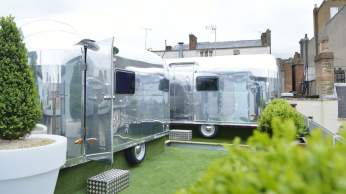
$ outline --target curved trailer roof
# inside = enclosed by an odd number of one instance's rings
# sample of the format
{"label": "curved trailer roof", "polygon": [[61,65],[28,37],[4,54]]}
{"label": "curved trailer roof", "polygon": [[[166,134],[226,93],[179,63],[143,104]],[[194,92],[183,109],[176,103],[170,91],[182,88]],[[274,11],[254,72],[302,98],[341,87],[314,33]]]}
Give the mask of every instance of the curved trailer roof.
{"label": "curved trailer roof", "polygon": [[238,55],[226,56],[204,57],[189,58],[167,59],[165,60],[166,64],[170,66],[175,63],[197,63],[197,70],[200,72],[242,72],[246,71],[251,72],[254,76],[259,77],[264,77],[277,78],[278,68],[276,60],[272,55],[266,54],[260,54],[256,55]]}

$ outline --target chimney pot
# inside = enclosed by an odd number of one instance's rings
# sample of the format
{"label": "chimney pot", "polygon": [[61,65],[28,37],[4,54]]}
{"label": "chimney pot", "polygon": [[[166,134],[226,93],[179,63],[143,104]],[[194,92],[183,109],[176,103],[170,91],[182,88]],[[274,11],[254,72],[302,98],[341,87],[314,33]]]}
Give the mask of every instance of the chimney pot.
{"label": "chimney pot", "polygon": [[184,42],[178,42],[178,56],[179,58],[183,58],[184,57],[183,52],[183,50]]}
{"label": "chimney pot", "polygon": [[189,50],[193,50],[197,49],[197,37],[193,34],[189,34]]}

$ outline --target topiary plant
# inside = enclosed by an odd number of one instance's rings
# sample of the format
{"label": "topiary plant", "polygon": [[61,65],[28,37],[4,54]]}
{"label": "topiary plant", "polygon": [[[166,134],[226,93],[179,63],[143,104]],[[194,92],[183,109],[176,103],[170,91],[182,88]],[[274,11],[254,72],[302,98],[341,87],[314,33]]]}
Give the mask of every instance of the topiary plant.
{"label": "topiary plant", "polygon": [[[293,142],[296,137],[295,124],[289,120],[284,121],[277,118],[272,122],[273,130],[273,134],[271,138],[269,134],[258,131],[255,131],[253,136],[249,138],[247,144],[251,147],[245,148],[239,144],[240,140],[236,139],[234,147],[229,147],[229,153],[225,158],[215,161],[201,179],[191,187],[179,191],[178,194],[255,194],[259,193],[276,194],[286,193],[285,194],[339,193],[337,194],[346,193],[346,143],[337,143],[335,147],[330,139],[323,137],[322,132],[318,130],[314,130],[308,138],[309,145],[303,146]],[[346,134],[344,132],[342,137],[346,138]]]}
{"label": "topiary plant", "polygon": [[302,136],[308,133],[307,129],[305,125],[304,117],[298,112],[286,101],[282,99],[276,99],[272,101],[265,107],[265,108],[261,114],[257,122],[258,124],[258,129],[261,131],[268,132],[266,133],[272,134],[272,127],[271,123],[274,117],[277,117],[283,120],[287,120],[288,119],[292,120],[299,136]]}
{"label": "topiary plant", "polygon": [[0,18],[0,138],[9,140],[23,138],[26,134],[30,133],[41,116],[41,111],[32,71],[28,64],[27,51],[23,42],[19,31],[12,16]]}

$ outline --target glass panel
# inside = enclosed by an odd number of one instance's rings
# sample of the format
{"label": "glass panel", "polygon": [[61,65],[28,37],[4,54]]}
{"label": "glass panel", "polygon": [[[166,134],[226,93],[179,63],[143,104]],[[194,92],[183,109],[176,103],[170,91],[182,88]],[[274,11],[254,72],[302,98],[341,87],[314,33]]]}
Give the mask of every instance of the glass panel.
{"label": "glass panel", "polygon": [[170,91],[169,90],[169,80],[166,78],[164,78],[160,80],[159,86],[159,90],[166,92]]}
{"label": "glass panel", "polygon": [[213,91],[218,90],[219,83],[219,79],[216,77],[197,77],[196,82],[197,91]]}
{"label": "glass panel", "polygon": [[120,94],[134,94],[135,92],[135,74],[136,73],[132,72],[116,71],[115,74],[115,93]]}

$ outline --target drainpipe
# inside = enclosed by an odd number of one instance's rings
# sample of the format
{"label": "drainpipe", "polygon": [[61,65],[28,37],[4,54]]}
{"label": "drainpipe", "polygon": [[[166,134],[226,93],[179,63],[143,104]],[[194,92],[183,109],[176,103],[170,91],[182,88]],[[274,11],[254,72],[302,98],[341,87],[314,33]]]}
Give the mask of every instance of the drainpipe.
{"label": "drainpipe", "polygon": [[309,76],[308,71],[309,67],[308,54],[309,50],[308,49],[309,40],[307,35],[306,33],[304,39],[305,53],[305,57],[304,55],[305,60],[306,70],[307,72],[306,77],[306,81],[308,81],[308,74]]}

